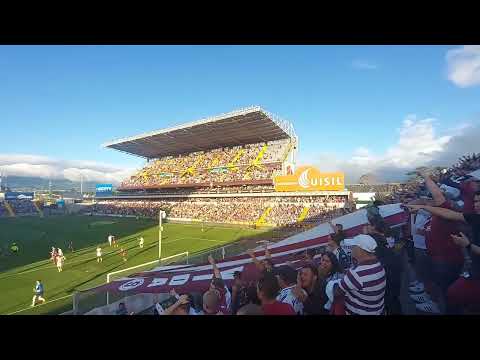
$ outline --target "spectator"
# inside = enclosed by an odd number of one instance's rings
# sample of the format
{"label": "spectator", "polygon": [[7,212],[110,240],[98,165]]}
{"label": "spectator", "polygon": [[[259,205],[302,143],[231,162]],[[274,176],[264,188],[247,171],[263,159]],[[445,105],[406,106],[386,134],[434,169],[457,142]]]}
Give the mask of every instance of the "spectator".
{"label": "spectator", "polygon": [[367,225],[365,233],[373,238],[376,242],[375,254],[377,258],[383,266],[386,274],[385,305],[386,313],[389,314],[398,315],[402,313],[401,305],[399,301],[402,275],[403,269],[401,259],[392,249],[388,247],[388,244],[384,234],[375,226]]}
{"label": "spectator", "polygon": [[268,245],[266,243],[265,246],[265,258],[261,261],[260,261],[256,258],[255,253],[253,249],[250,249],[246,252],[249,254],[253,261],[259,271],[261,271],[262,275],[264,275],[268,273],[275,275],[276,274],[274,266],[271,255],[268,249]]}
{"label": "spectator", "polygon": [[346,238],[345,234],[343,230],[343,226],[342,224],[338,224],[332,225],[334,224],[330,221],[328,221],[328,223],[332,229],[333,231],[332,240],[336,242],[339,246],[341,242],[342,241]]}
{"label": "spectator", "polygon": [[318,268],[319,282],[322,288],[321,290],[322,300],[323,306],[325,310],[330,310],[331,305],[327,296],[327,287],[330,282],[334,282],[343,277],[343,269],[340,264],[335,254],[329,251],[328,251],[321,255],[320,263]]}
{"label": "spectator", "polygon": [[324,294],[325,287],[323,281],[319,281],[318,268],[311,264],[306,264],[300,271],[297,277],[297,285],[293,290],[294,295],[303,305],[305,315],[306,314],[311,315],[328,314],[324,307],[326,300]]}
{"label": "spectator", "polygon": [[185,294],[178,297],[172,296],[167,300],[174,303],[168,307],[164,311],[162,306],[157,307],[157,312],[158,311],[160,315],[190,315],[190,300],[188,295]]}
{"label": "spectator", "polygon": [[297,280],[297,271],[288,265],[284,265],[277,269],[277,274],[278,284],[281,290],[276,299],[278,301],[284,303],[290,304],[294,310],[297,315],[303,315],[303,304],[297,299],[293,293],[293,289],[295,288]]}
{"label": "spectator", "polygon": [[[431,299],[432,291],[431,261],[427,251],[425,238],[426,232],[426,228],[430,226],[431,214],[424,210],[419,211],[411,214],[411,234],[413,242],[414,252],[413,256],[414,274],[413,276],[416,280],[410,282],[409,289],[410,295],[416,303],[416,308],[420,311],[428,313],[440,313],[439,305]],[[412,205],[417,204],[432,204],[434,200],[418,199],[408,203]],[[424,299],[424,302],[420,302]]]}
{"label": "spectator", "polygon": [[[328,251],[334,254],[338,261],[340,266],[343,270],[350,268],[351,264],[351,251],[349,256],[340,244],[333,240],[331,236],[327,246]],[[342,242],[343,244],[343,239]]]}
{"label": "spectator", "polygon": [[327,283],[330,281],[337,280],[343,276],[343,270],[336,256],[331,252],[327,252],[322,255],[318,269],[319,279],[323,279]]}
{"label": "spectator", "polygon": [[203,311],[205,315],[223,315],[223,314],[220,309],[220,300],[217,292],[213,290],[209,290],[203,294]]}
{"label": "spectator", "polygon": [[315,249],[309,249],[305,250],[305,259],[306,261],[311,263],[316,266],[318,266],[318,264],[314,257],[315,257],[316,253]]}
{"label": "spectator", "polygon": [[[463,267],[464,257],[462,250],[453,241],[451,237],[452,234],[458,233],[458,224],[440,217],[433,215],[430,224],[430,231],[426,231],[426,244],[428,253],[431,259],[432,280],[435,285],[434,289],[434,300],[439,301],[442,308],[445,306],[448,287],[457,279],[460,274]],[[453,203],[446,200],[441,190],[429,176],[426,172],[418,172],[425,179],[425,185],[432,195],[435,206],[438,206],[447,209],[453,209]]]}
{"label": "spectator", "polygon": [[[116,315],[128,315],[128,312],[126,306],[124,302],[120,302],[116,311]],[[132,312],[131,314],[133,314]]]}
{"label": "spectator", "polygon": [[264,313],[261,306],[254,304],[248,304],[246,305],[245,305],[238,310],[236,314],[239,315],[264,315]]}
{"label": "spectator", "polygon": [[247,283],[242,279],[242,274],[239,270],[234,273],[234,279],[232,287],[232,292],[231,309],[232,314],[235,315],[239,309],[246,305],[250,302],[248,291]]}
{"label": "spectator", "polygon": [[279,290],[278,282],[275,276],[267,273],[258,281],[257,288],[257,295],[260,300],[262,309],[265,315],[295,315],[295,311],[290,304],[280,302],[276,300]]}
{"label": "spectator", "polygon": [[409,205],[408,207],[413,211],[417,211],[423,209],[429,212],[435,217],[439,217],[445,220],[460,223],[465,223],[471,226],[473,235],[471,240],[462,231],[460,235],[452,234],[451,237],[455,244],[460,248],[465,248],[470,253],[472,260],[472,266],[470,276],[462,277],[458,277],[454,283],[448,288],[447,295],[447,312],[451,313],[472,312],[476,312],[480,310],[480,216],[480,192],[477,192],[474,197],[474,213],[464,213],[456,212],[446,208],[423,205]]}
{"label": "spectator", "polygon": [[231,307],[231,294],[224,281],[221,276],[221,273],[216,265],[215,261],[211,255],[209,255],[208,258],[209,263],[211,264],[213,269],[214,275],[210,284],[210,290],[216,292],[219,298],[219,306],[220,310],[223,314],[227,314]]}
{"label": "spectator", "polygon": [[375,250],[377,245],[374,239],[370,236],[362,234],[350,239],[346,240],[347,244],[352,246],[352,255],[356,263],[354,267],[348,269],[340,282],[334,286],[334,291],[336,296],[345,296],[345,309],[347,315],[379,315],[384,314],[384,299],[386,283],[386,276],[384,268],[375,255]]}

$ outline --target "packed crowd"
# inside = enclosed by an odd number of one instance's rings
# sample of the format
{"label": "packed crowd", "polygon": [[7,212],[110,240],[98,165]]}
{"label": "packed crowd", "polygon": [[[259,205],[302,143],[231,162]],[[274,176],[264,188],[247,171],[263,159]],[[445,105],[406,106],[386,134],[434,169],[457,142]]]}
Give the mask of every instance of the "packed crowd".
{"label": "packed crowd", "polygon": [[388,193],[392,193],[396,191],[397,191],[403,187],[403,184],[371,184],[373,185],[367,184],[349,184],[351,185],[346,185],[346,187],[348,191],[357,192],[365,192]]}
{"label": "packed crowd", "polygon": [[[16,215],[22,215],[37,214],[37,211],[32,201],[28,200],[8,200],[8,202],[12,209]],[[0,202],[0,217],[4,217],[9,216],[9,214],[5,206],[4,202]]]}
{"label": "packed crowd", "polygon": [[33,202],[29,200],[9,200],[9,203],[16,214],[37,214],[37,211],[35,207]]}
{"label": "packed crowd", "polygon": [[[137,173],[122,183],[121,187],[165,185],[170,184],[184,184],[217,183],[250,180],[257,180],[270,179],[281,170],[281,163],[289,148],[289,140],[278,140],[272,142],[216,149],[180,155],[163,157],[154,161]],[[258,156],[260,166],[251,166]]]}
{"label": "packed crowd", "polygon": [[159,210],[165,210],[170,218],[193,219],[207,222],[220,223],[233,223],[237,222],[254,223],[267,211],[264,222],[281,226],[296,223],[303,211],[306,222],[314,223],[323,221],[344,214],[343,208],[347,198],[322,196],[314,197],[235,197],[213,198],[191,198],[152,200],[106,200],[98,202],[94,207],[93,211],[97,213],[123,215],[151,217],[157,217]]}
{"label": "packed crowd", "polygon": [[411,297],[416,303],[417,308],[425,312],[454,314],[463,313],[477,313],[480,309],[480,191],[480,178],[467,175],[480,167],[478,154],[461,158],[453,168],[432,173],[426,169],[421,169],[417,173],[422,182],[418,184],[410,194],[404,196],[411,215],[412,240],[410,256],[415,269],[412,275]]}
{"label": "packed crowd", "polygon": [[228,186],[222,185],[213,185],[211,186],[199,187],[182,189],[180,188],[164,188],[160,190],[130,190],[121,193],[124,195],[168,195],[172,194],[177,195],[200,194],[219,194],[242,193],[249,193],[256,192],[261,193],[270,192],[274,192],[274,188],[273,184],[269,185],[256,185],[248,184]]}
{"label": "packed crowd", "polygon": [[223,279],[214,259],[210,256],[208,260],[212,266],[213,277],[208,289],[202,293],[177,294],[173,289],[169,298],[155,305],[153,314],[160,315],[368,315],[398,314],[402,312],[399,300],[401,268],[400,258],[387,244],[385,231],[370,225],[364,227],[363,233],[352,239],[346,239],[341,225],[332,225],[331,239],[327,247],[319,249],[311,249],[296,255],[292,261],[301,260],[303,265],[298,269],[291,261],[283,265],[275,265],[267,246],[265,248],[265,256],[263,260],[258,260],[253,250],[247,251],[257,269],[256,280],[246,280],[244,273],[238,271],[234,273],[234,280],[229,288]]}
{"label": "packed crowd", "polygon": [[7,209],[6,209],[3,201],[1,201],[0,204],[0,217],[7,216],[8,214]]}

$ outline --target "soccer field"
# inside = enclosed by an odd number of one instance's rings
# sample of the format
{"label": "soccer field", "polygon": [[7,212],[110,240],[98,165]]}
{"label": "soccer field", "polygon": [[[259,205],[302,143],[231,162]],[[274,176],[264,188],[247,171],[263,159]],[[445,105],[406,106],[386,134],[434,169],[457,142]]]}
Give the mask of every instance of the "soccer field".
{"label": "soccer field", "polygon": [[[107,273],[123,269],[158,259],[158,222],[149,219],[77,216],[44,217],[0,218],[0,244],[2,251],[0,258],[0,314],[57,314],[72,309],[72,294],[77,290],[87,289],[105,282]],[[245,228],[231,228],[206,226],[204,232],[198,224],[176,224],[166,223],[162,235],[162,258],[188,251],[190,255],[242,239],[268,235],[268,232]],[[33,288],[37,279],[41,280],[45,287],[46,304],[30,309],[33,294]],[[48,258],[52,246],[61,248],[66,258],[62,272],[59,273],[55,265]],[[109,246],[106,238],[110,233],[116,236],[120,247],[114,249]],[[95,248],[99,245],[103,248],[103,263],[97,263]],[[9,254],[6,250],[13,241],[19,246],[19,254]],[[129,253],[125,263],[119,254],[119,250],[122,246]],[[145,242],[143,250],[139,248],[138,240],[140,236],[144,237]],[[68,243],[73,240],[74,252],[68,251]]]}

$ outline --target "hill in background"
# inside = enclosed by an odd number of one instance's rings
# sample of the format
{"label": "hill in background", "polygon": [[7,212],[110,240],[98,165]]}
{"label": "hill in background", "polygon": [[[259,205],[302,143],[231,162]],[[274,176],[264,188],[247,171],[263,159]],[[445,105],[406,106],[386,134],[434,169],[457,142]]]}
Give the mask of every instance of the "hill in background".
{"label": "hill in background", "polygon": [[[49,179],[35,177],[7,176],[9,177],[2,177],[2,185],[8,187],[13,191],[30,191],[49,190]],[[65,179],[51,179],[51,187],[52,191],[66,191],[79,192],[81,187],[80,182],[75,182]],[[93,182],[83,181],[83,192],[94,192],[97,182]]]}

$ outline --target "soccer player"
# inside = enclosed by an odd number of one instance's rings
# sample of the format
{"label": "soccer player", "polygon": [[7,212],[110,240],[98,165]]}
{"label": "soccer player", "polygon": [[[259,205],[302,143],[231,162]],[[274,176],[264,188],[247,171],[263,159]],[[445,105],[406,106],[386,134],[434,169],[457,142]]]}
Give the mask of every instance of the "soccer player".
{"label": "soccer player", "polygon": [[108,240],[110,247],[112,246],[113,236],[111,234],[108,236]]}
{"label": "soccer player", "polygon": [[11,245],[10,249],[13,254],[18,254],[19,249],[16,243],[15,242]]}
{"label": "soccer player", "polygon": [[114,236],[112,236],[112,243],[114,247],[118,247],[118,242],[117,244],[116,237]]}
{"label": "soccer player", "polygon": [[43,302],[41,303],[45,303],[45,300],[43,296],[44,294],[44,289],[43,285],[40,280],[37,280],[36,284],[34,288],[34,292],[35,294],[33,298],[31,307],[34,307],[36,304],[37,300]]}
{"label": "soccer player", "polygon": [[127,260],[127,251],[122,248],[120,250],[120,254],[123,259],[124,262],[128,261]]}
{"label": "soccer player", "polygon": [[63,263],[65,258],[64,257],[64,256],[57,255],[56,259],[56,263],[58,271],[58,272],[62,272],[63,270]]}
{"label": "soccer player", "polygon": [[143,237],[144,236],[140,237],[139,246],[141,248],[143,248],[144,244],[144,238]]}
{"label": "soccer player", "polygon": [[52,249],[50,253],[52,262],[56,265],[57,249],[56,251],[55,247],[52,247]]}
{"label": "soccer player", "polygon": [[97,245],[96,253],[97,257],[97,261],[98,263],[103,262],[102,255],[102,250],[99,245],[98,247]]}
{"label": "soccer player", "polygon": [[71,252],[75,251],[74,250],[73,241],[70,241],[69,246],[68,247]]}

